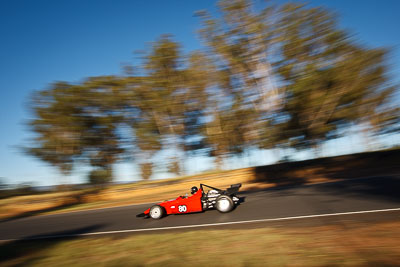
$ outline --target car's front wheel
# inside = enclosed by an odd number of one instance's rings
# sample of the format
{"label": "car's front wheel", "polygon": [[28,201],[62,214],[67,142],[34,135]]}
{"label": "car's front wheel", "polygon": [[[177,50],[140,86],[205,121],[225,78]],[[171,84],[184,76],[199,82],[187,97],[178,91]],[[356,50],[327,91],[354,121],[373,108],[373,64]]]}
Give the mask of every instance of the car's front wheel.
{"label": "car's front wheel", "polygon": [[230,212],[234,207],[234,203],[230,196],[224,195],[220,195],[216,200],[216,208],[219,212],[223,213]]}
{"label": "car's front wheel", "polygon": [[163,207],[162,207],[158,205],[154,205],[156,206],[152,206],[150,210],[149,214],[152,219],[159,219],[163,217],[164,215],[164,211]]}

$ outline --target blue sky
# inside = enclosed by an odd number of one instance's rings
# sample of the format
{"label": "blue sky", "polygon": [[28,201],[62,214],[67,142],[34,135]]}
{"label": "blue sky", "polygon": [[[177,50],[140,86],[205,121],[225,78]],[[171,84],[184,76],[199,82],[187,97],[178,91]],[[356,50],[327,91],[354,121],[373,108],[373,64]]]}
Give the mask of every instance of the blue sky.
{"label": "blue sky", "polygon": [[[215,1],[153,0],[146,1],[96,0],[34,0],[1,0],[0,5],[0,110],[0,177],[7,183],[33,182],[37,185],[48,185],[62,181],[57,171],[43,163],[21,153],[17,148],[25,142],[29,135],[24,124],[30,115],[27,109],[27,102],[32,91],[46,88],[51,82],[63,80],[77,82],[88,76],[121,73],[121,64],[135,62],[133,51],[146,49],[148,43],[165,33],[173,34],[176,40],[182,43],[186,52],[200,47],[199,41],[195,33],[199,26],[198,20],[193,14],[196,10],[205,9],[215,12]],[[393,80],[400,82],[400,21],[398,13],[400,9],[400,1],[359,0],[347,1],[343,0],[325,1],[308,1],[313,6],[324,6],[330,8],[339,15],[340,25],[356,35],[356,37],[370,47],[392,47],[391,60]],[[129,165],[118,167],[117,178],[122,181],[132,180],[135,169]],[[80,173],[76,173],[68,182],[82,182]]]}

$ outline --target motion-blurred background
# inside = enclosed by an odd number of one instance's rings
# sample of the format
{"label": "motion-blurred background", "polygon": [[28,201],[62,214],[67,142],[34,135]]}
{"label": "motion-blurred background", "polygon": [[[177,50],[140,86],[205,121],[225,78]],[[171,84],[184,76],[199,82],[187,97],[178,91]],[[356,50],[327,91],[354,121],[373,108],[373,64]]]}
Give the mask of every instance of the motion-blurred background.
{"label": "motion-blurred background", "polygon": [[[10,0],[0,2],[0,126],[0,266],[77,266],[81,265],[134,266],[153,265],[172,266],[203,265],[234,266],[367,266],[398,266],[400,253],[399,234],[400,100],[399,1],[265,1],[257,0],[185,1],[91,1]],[[156,202],[181,195],[200,182],[222,188],[237,183],[243,184],[239,193],[243,202],[232,213],[220,214],[215,210],[182,216],[168,216],[160,220],[147,220],[134,217]],[[142,231],[164,230],[149,236]],[[216,228],[193,229],[199,224]],[[165,227],[172,227],[175,232],[168,232]]]}
{"label": "motion-blurred background", "polygon": [[192,174],[218,169],[230,169],[391,148],[399,145],[399,61],[397,25],[399,21],[394,11],[398,5],[397,1],[329,2],[312,2],[307,5],[302,2],[264,1],[207,1],[186,3],[158,1],[143,3],[132,1],[100,2],[6,1],[1,8],[2,54],[1,66],[2,74],[1,182],[12,187],[84,183],[127,182]]}

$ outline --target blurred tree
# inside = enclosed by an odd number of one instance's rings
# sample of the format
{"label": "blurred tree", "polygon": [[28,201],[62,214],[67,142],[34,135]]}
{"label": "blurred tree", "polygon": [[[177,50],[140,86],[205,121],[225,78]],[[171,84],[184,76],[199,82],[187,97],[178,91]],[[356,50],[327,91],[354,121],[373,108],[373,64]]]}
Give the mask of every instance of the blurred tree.
{"label": "blurred tree", "polygon": [[207,151],[213,157],[218,168],[223,166],[224,158],[256,148],[316,148],[326,140],[340,136],[348,125],[362,125],[367,135],[399,131],[400,106],[390,100],[398,87],[391,86],[388,78],[387,51],[383,49],[372,49],[362,46],[337,26],[335,16],[323,8],[310,8],[297,4],[285,4],[280,9],[268,4],[255,10],[250,0],[221,0],[218,4],[221,15],[214,19],[204,11],[198,13],[202,20],[200,35],[205,45],[204,51],[194,51],[186,56],[181,52],[180,45],[168,35],[161,36],[151,47],[144,57],[141,65],[136,67],[125,66],[125,75],[92,77],[79,84],[61,82],[53,84],[50,88],[34,94],[30,105],[33,115],[28,127],[36,134],[26,152],[58,168],[67,175],[78,162],[90,165],[93,170],[87,178],[94,183],[111,181],[113,165],[119,160],[135,156],[135,162],[140,166],[143,179],[149,179],[153,172],[155,155],[161,150],[171,152],[166,158],[170,159],[168,166],[171,172],[179,174],[185,171],[184,161],[193,151]]}
{"label": "blurred tree", "polygon": [[80,112],[76,105],[76,101],[79,97],[72,92],[73,86],[67,83],[59,82],[52,85],[49,89],[37,92],[33,95],[30,107],[33,114],[33,118],[28,124],[30,128],[35,134],[31,146],[25,148],[26,152],[54,166],[58,167],[63,174],[68,174],[71,170],[74,164],[75,159],[82,155],[82,149],[80,136],[81,132],[81,127],[78,117],[73,115]]}
{"label": "blurred tree", "polygon": [[150,178],[153,172],[153,164],[150,162],[144,162],[146,163],[141,163],[140,166],[142,179],[147,180]]}
{"label": "blurred tree", "polygon": [[124,151],[121,138],[118,132],[119,126],[124,121],[120,90],[120,83],[117,78],[111,77],[96,77],[88,79],[80,85],[73,85],[66,83],[56,83],[50,89],[35,93],[31,106],[35,117],[29,123],[30,127],[36,134],[30,147],[26,148],[27,152],[57,167],[66,175],[70,172],[77,161],[89,164],[93,167],[111,173],[112,165],[117,161]]}
{"label": "blurred tree", "polygon": [[213,77],[214,69],[211,60],[203,53],[199,51],[195,51],[190,54],[188,59],[187,66],[184,73],[185,81],[185,95],[183,100],[184,106],[184,128],[183,126],[184,151],[189,151],[193,152],[202,149],[206,148],[204,140],[204,133],[205,119],[209,111],[210,91],[210,87],[214,84]]}
{"label": "blurred tree", "polygon": [[234,153],[242,153],[246,148],[258,146],[261,126],[268,122],[268,117],[272,115],[278,103],[278,92],[272,77],[272,70],[268,58],[270,56],[271,48],[275,41],[270,18],[273,14],[273,8],[267,7],[258,12],[254,12],[250,1],[244,0],[237,0],[231,1],[225,0],[217,2],[221,12],[221,18],[213,18],[207,13],[203,11],[198,13],[202,19],[202,28],[199,33],[206,45],[208,55],[214,66],[213,78],[215,86],[209,101],[208,120],[205,133],[206,141],[212,148],[211,155],[215,156],[217,165],[221,165],[224,156]]}
{"label": "blurred tree", "polygon": [[277,28],[279,43],[276,66],[284,93],[284,104],[275,119],[274,132],[275,143],[297,148],[317,147],[328,139],[338,137],[340,129],[353,123],[367,123],[377,129],[384,124],[377,123],[380,117],[383,121],[393,116],[393,110],[389,111],[387,105],[394,88],[388,85],[387,74],[387,64],[385,60],[386,51],[382,49],[369,49],[359,45],[337,26],[336,20],[333,14],[322,8],[306,8],[302,5],[294,4],[287,4],[282,7],[280,19]]}
{"label": "blurred tree", "polygon": [[4,177],[0,177],[0,191],[6,189],[8,186],[5,181]]}
{"label": "blurred tree", "polygon": [[182,101],[183,87],[184,78],[181,63],[182,59],[179,49],[179,44],[171,40],[171,36],[162,36],[158,41],[154,42],[149,52],[145,55],[144,62],[141,69],[144,74],[139,85],[133,88],[132,94],[133,104],[138,110],[137,117],[132,125],[136,144],[142,171],[142,177],[147,180],[152,173],[153,164],[151,163],[153,155],[162,149],[172,148],[173,150],[178,151],[182,149],[183,120],[184,108]]}
{"label": "blurred tree", "polygon": [[141,85],[135,88],[135,97],[138,101],[136,105],[140,111],[138,121],[133,125],[136,136],[136,141],[145,162],[150,162],[153,155],[161,149],[167,149],[175,154],[172,164],[179,167],[179,172],[184,171],[183,167],[184,155],[187,150],[194,150],[199,148],[201,143],[200,128],[200,120],[206,105],[206,96],[205,91],[207,80],[205,69],[207,61],[201,53],[193,53],[187,61],[180,52],[180,45],[166,34],[153,44],[150,52],[146,55],[142,69],[145,74]]}
{"label": "blurred tree", "polygon": [[120,92],[124,92],[124,83],[117,78],[111,76],[109,77],[98,77],[90,78],[77,88],[81,91],[81,97],[78,103],[81,110],[80,118],[83,125],[82,130],[82,138],[85,150],[85,154],[90,161],[91,166],[106,170],[110,170],[115,162],[120,158],[124,151],[121,135],[118,130],[124,121],[124,99]]}
{"label": "blurred tree", "polygon": [[180,175],[181,173],[181,168],[179,159],[173,157],[169,159],[168,170],[171,173],[175,173],[173,174]]}
{"label": "blurred tree", "polygon": [[112,174],[110,169],[94,169],[96,170],[91,170],[89,174],[89,182],[94,185],[103,185],[108,183],[111,182],[112,178]]}

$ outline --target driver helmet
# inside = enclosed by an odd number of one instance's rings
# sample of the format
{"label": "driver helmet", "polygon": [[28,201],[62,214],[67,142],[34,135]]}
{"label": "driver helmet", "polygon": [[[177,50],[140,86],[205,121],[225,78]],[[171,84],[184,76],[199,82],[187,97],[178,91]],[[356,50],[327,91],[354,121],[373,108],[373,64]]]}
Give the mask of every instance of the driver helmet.
{"label": "driver helmet", "polygon": [[198,190],[199,189],[195,186],[194,185],[191,189],[191,194],[195,194]]}

